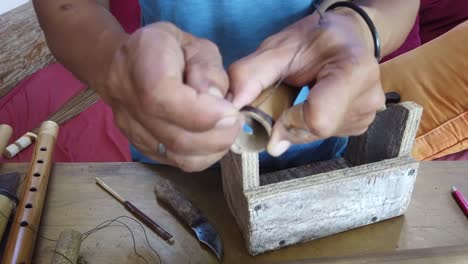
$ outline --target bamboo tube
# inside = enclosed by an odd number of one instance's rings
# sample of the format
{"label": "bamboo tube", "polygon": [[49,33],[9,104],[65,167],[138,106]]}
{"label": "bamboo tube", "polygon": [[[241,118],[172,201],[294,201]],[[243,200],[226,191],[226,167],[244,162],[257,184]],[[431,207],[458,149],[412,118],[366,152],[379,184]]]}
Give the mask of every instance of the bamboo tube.
{"label": "bamboo tube", "polygon": [[2,174],[0,176],[0,212],[1,210],[0,219],[0,240],[2,240],[5,229],[10,219],[10,217],[15,208],[18,203],[18,198],[16,197],[16,193],[19,183],[20,175],[16,172],[12,173]]}
{"label": "bamboo tube", "polygon": [[38,138],[28,172],[25,179],[25,183],[15,217],[11,227],[10,233],[1,263],[8,264],[27,263],[31,263],[34,248],[47,189],[52,163],[53,152],[58,132],[58,126],[55,122],[47,121],[42,123],[38,133]]}
{"label": "bamboo tube", "polygon": [[231,147],[231,151],[239,154],[243,152],[259,152],[265,149],[272,131],[273,125],[280,117],[283,112],[292,106],[300,91],[300,89],[282,84],[265,89],[253,103],[243,108],[241,111],[244,117],[245,122],[249,128],[242,131],[234,143]]}
{"label": "bamboo tube", "polygon": [[12,133],[12,129],[9,125],[5,124],[0,124],[0,153],[4,153],[3,152],[9,141],[11,137]]}
{"label": "bamboo tube", "polygon": [[69,229],[65,229],[60,233],[51,263],[52,264],[76,264],[78,261],[82,237],[81,233],[75,230]]}

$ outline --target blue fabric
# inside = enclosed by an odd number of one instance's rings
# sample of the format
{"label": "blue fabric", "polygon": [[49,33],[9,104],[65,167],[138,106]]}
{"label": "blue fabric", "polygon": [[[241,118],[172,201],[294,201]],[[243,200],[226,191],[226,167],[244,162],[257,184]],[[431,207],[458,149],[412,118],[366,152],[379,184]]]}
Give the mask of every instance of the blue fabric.
{"label": "blue fabric", "polygon": [[[209,39],[218,45],[223,58],[223,64],[227,67],[233,62],[253,52],[263,40],[299,20],[310,13],[312,0],[233,0],[139,0],[142,12],[142,25],[160,21],[167,21],[173,23],[183,30],[201,38]],[[261,169],[279,169],[297,166],[312,162],[333,159],[341,156],[347,144],[347,138],[330,138],[306,144],[293,146],[279,158],[273,158],[265,152],[260,154]],[[157,163],[145,157],[132,146],[131,149],[132,159],[139,162],[150,163]],[[308,93],[308,89],[304,88],[299,95],[295,103],[300,103],[306,100]]]}

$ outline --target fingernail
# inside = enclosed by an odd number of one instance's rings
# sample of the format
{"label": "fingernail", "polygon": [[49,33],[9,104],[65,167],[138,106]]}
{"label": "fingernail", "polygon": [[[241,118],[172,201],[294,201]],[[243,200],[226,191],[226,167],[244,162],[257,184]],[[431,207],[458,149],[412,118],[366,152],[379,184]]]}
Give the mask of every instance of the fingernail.
{"label": "fingernail", "polygon": [[238,120],[238,116],[236,115],[232,115],[234,116],[227,116],[222,119],[216,123],[216,128],[227,128],[232,127]]}
{"label": "fingernail", "polygon": [[283,140],[278,142],[273,144],[274,145],[269,144],[267,147],[268,153],[274,157],[277,157],[283,154],[291,145],[291,143],[290,142],[286,140]]}
{"label": "fingernail", "polygon": [[219,98],[223,98],[223,94],[221,93],[220,89],[219,89],[215,87],[211,87],[209,88],[208,89],[208,93],[213,96]]}

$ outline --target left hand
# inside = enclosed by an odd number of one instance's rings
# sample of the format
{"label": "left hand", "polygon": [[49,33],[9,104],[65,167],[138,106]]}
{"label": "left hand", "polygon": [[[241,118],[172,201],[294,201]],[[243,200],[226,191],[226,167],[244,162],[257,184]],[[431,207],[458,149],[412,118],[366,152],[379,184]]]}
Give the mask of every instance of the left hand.
{"label": "left hand", "polygon": [[376,111],[384,105],[385,97],[381,86],[378,62],[374,57],[373,39],[368,27],[362,18],[352,10],[344,8],[325,13],[324,20],[319,26],[319,14],[312,14],[265,40],[255,52],[231,65],[229,72],[234,105],[240,108],[250,103],[266,88],[274,84],[285,75],[284,83],[297,87],[311,84],[316,81],[311,90],[307,101],[288,109],[275,124],[266,150],[273,156],[278,156],[285,152],[291,144],[306,143],[333,136],[348,136],[363,134],[375,117]]}

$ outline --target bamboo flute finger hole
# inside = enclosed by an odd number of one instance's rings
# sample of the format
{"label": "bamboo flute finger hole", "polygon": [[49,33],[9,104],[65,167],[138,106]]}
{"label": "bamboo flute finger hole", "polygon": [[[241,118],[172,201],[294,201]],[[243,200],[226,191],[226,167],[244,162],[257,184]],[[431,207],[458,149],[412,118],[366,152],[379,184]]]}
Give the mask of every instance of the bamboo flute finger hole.
{"label": "bamboo flute finger hole", "polygon": [[41,160],[37,160],[37,163],[41,164],[45,162],[44,161],[40,159]]}
{"label": "bamboo flute finger hole", "polygon": [[20,224],[21,227],[26,227],[30,224],[26,221],[22,221]]}
{"label": "bamboo flute finger hole", "polygon": [[46,147],[42,147],[41,146],[40,151],[47,151],[47,148]]}
{"label": "bamboo flute finger hole", "polygon": [[38,177],[42,175],[38,172],[37,172],[32,175],[36,177]]}
{"label": "bamboo flute finger hole", "polygon": [[31,187],[30,190],[32,192],[36,192],[37,190],[37,188],[35,187]]}
{"label": "bamboo flute finger hole", "polygon": [[29,203],[25,205],[25,208],[29,208],[27,209],[33,208],[33,205],[30,203]]}

